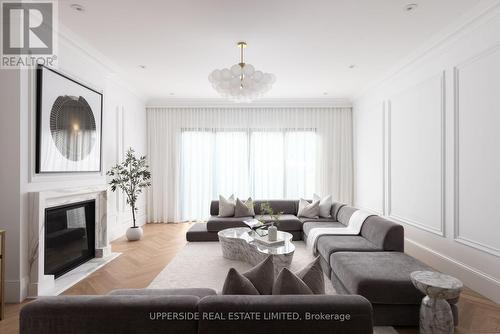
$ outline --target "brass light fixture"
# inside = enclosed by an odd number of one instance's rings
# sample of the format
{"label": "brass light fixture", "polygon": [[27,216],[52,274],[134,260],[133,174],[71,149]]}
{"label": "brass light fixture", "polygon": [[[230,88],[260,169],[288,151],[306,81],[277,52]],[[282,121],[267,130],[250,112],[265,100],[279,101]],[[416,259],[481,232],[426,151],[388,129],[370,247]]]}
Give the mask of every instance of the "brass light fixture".
{"label": "brass light fixture", "polygon": [[247,46],[247,42],[241,41],[236,44],[240,51],[240,62],[228,68],[221,69],[217,69],[211,72],[208,78],[212,84],[213,88],[223,96],[239,102],[249,102],[256,98],[260,97],[271,89],[276,79],[275,75],[270,73],[265,73],[255,69],[253,65],[244,62],[244,50]]}

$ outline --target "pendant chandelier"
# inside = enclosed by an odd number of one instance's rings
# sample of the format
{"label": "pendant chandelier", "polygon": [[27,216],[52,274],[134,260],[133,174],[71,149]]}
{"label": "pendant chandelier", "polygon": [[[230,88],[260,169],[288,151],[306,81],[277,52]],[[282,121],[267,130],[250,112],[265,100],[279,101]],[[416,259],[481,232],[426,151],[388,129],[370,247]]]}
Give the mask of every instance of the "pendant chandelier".
{"label": "pendant chandelier", "polygon": [[232,68],[216,69],[211,72],[208,78],[215,90],[224,97],[229,98],[238,102],[249,102],[256,98],[260,97],[271,89],[276,79],[275,75],[270,73],[264,73],[256,69],[252,65],[244,62],[244,49],[248,45],[244,42],[240,42],[236,44],[240,50],[240,62],[230,67]]}

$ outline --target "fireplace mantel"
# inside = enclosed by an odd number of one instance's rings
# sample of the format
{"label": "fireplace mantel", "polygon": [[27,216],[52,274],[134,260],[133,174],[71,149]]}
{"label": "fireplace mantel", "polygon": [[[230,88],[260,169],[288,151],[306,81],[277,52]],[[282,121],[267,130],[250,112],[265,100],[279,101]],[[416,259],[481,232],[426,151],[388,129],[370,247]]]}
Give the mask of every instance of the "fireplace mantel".
{"label": "fireplace mantel", "polygon": [[[107,185],[98,185],[94,186],[43,191],[29,193],[30,210],[29,243],[28,261],[30,277],[29,290],[29,296],[51,295],[56,294],[56,281],[53,275],[44,275],[44,261],[45,209],[58,206],[90,200],[95,200],[95,253],[96,259],[107,259],[117,257],[112,255],[108,237],[107,214]],[[65,284],[72,283],[67,280],[66,274],[57,279],[65,280]],[[82,278],[77,275],[69,275],[76,282]],[[95,270],[101,266],[99,261],[96,262]],[[84,273],[89,274],[89,267]],[[72,274],[71,270],[68,274]]]}

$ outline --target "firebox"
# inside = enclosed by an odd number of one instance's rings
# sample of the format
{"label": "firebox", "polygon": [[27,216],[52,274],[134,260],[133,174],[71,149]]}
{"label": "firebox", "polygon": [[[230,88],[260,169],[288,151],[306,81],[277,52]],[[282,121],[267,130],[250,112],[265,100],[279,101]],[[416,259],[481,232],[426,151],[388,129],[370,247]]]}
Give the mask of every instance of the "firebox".
{"label": "firebox", "polygon": [[90,200],[45,209],[45,244],[44,273],[47,275],[53,275],[57,278],[85,262],[95,257],[95,200]]}

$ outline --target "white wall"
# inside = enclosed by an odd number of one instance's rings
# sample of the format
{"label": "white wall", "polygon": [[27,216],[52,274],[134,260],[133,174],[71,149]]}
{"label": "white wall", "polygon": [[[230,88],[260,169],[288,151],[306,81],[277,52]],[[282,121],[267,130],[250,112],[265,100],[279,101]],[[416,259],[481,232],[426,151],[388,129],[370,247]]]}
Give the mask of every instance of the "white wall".
{"label": "white wall", "polygon": [[494,5],[478,7],[458,22],[440,42],[422,50],[422,54],[355,100],[354,104],[355,204],[382,214],[405,225],[406,252],[444,272],[457,276],[468,286],[500,303],[500,195],[500,89],[500,8],[497,1]]}
{"label": "white wall", "polygon": [[[7,255],[6,264],[6,280],[9,281],[19,280],[19,276],[21,264],[20,257],[20,210],[20,185],[19,181],[20,177],[20,130],[19,126],[20,122],[19,104],[20,70],[0,70],[0,138],[2,163],[0,169],[0,187],[2,195],[0,202],[0,229],[6,230],[6,235],[7,239],[6,246]],[[7,285],[7,293],[10,287]]]}
{"label": "white wall", "polygon": [[[58,55],[59,62],[57,70],[103,93],[104,97],[102,135],[103,173],[80,174],[34,175],[35,72],[31,70],[1,70],[2,93],[1,131],[3,151],[2,159],[6,159],[0,175],[2,183],[1,195],[2,215],[7,223],[8,236],[7,251],[7,302],[18,302],[26,297],[28,278],[28,249],[27,245],[28,211],[28,193],[43,190],[101,184],[106,182],[105,172],[109,167],[122,159],[127,148],[131,146],[140,154],[146,154],[146,116],[143,98],[135,93],[113,75],[113,71],[108,64],[100,59],[96,52],[84,44],[76,41],[75,36],[60,35]],[[108,216],[111,240],[123,235],[131,220],[131,215],[122,195],[110,193],[108,197]],[[145,223],[145,199],[141,197],[139,223]]]}

